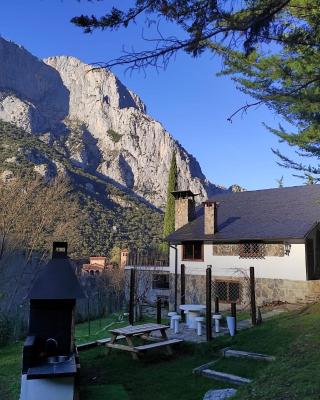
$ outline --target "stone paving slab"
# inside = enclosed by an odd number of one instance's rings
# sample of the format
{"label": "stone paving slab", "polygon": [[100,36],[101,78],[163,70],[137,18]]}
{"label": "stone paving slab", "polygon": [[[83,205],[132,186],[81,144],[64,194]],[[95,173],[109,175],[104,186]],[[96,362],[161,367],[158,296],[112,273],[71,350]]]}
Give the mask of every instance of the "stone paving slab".
{"label": "stone paving slab", "polygon": [[250,379],[246,378],[232,374],[227,373],[209,369],[205,369],[201,371],[201,375],[209,378],[226,381],[233,384],[239,385],[251,383],[253,381]]}
{"label": "stone paving slab", "polygon": [[222,352],[224,357],[229,357],[244,358],[257,360],[266,361],[270,362],[275,360],[275,356],[266,355],[266,354],[250,352],[237,350],[227,348],[229,349],[223,349]]}
{"label": "stone paving slab", "polygon": [[235,395],[237,391],[238,390],[231,388],[229,388],[227,389],[209,390],[205,395],[203,399],[204,400],[222,400],[227,399]]}

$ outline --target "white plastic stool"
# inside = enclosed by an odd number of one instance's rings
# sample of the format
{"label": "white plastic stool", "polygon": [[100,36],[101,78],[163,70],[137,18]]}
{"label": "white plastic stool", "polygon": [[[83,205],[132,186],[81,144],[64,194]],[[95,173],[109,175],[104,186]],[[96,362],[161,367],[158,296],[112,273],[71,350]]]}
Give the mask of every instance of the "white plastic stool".
{"label": "white plastic stool", "polygon": [[177,315],[177,312],[170,312],[169,311],[168,316],[170,319],[170,329],[172,329],[173,331],[174,327],[174,320],[171,318],[176,315]]}
{"label": "white plastic stool", "polygon": [[181,316],[179,315],[174,315],[170,318],[173,320],[174,326],[174,332],[175,334],[179,333],[179,321],[181,320]]}
{"label": "white plastic stool", "polygon": [[185,320],[184,318],[184,320],[186,323],[187,327],[189,327],[189,315],[188,315],[189,313],[186,309],[184,312],[183,310]]}
{"label": "white plastic stool", "polygon": [[204,317],[196,317],[195,319],[197,327],[197,335],[200,336],[202,335],[202,322],[204,321]]}
{"label": "white plastic stool", "polygon": [[212,318],[213,318],[215,325],[215,333],[219,333],[220,331],[220,320],[222,319],[222,315],[220,314],[213,314]]}

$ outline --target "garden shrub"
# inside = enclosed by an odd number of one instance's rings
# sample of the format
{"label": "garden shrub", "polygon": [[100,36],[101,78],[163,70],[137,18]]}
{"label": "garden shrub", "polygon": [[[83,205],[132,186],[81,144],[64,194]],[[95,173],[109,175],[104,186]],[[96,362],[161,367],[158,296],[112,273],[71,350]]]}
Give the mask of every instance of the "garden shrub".
{"label": "garden shrub", "polygon": [[122,135],[115,131],[111,129],[109,129],[108,132],[108,134],[113,142],[117,143],[118,142],[121,140]]}
{"label": "garden shrub", "polygon": [[5,345],[12,339],[13,325],[13,319],[8,316],[4,314],[0,314],[0,347]]}

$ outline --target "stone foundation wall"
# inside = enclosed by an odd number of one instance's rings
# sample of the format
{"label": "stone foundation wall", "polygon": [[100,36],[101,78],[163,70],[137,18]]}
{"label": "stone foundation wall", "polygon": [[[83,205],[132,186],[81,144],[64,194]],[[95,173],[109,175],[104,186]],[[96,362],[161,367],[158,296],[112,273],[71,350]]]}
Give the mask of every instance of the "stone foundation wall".
{"label": "stone foundation wall", "polygon": [[291,303],[311,303],[320,300],[320,281],[300,281],[276,279],[270,279],[256,278],[256,296],[258,305],[262,305],[274,301],[279,301]]}
{"label": "stone foundation wall", "polygon": [[[275,302],[300,303],[311,303],[320,300],[320,280],[316,281],[301,281],[274,279],[256,278],[256,300],[257,306],[261,306],[267,304]],[[206,288],[205,283],[206,277],[203,275],[186,275],[186,294],[185,303],[202,304],[206,304],[205,293]],[[236,281],[241,283],[242,298],[240,308],[246,308],[250,306],[250,295],[248,279],[243,277],[223,277],[219,276],[216,280]],[[174,307],[174,274],[170,274],[169,307],[171,311]],[[178,306],[180,303],[180,275],[178,275]],[[222,306],[229,307],[227,303],[222,302],[221,305]]]}

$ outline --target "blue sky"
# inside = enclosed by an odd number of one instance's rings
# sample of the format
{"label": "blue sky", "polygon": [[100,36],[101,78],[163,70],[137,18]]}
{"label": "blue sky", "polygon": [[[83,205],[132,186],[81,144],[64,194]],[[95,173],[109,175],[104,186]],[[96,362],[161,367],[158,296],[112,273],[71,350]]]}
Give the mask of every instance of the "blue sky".
{"label": "blue sky", "polygon": [[[283,144],[279,144],[277,139],[263,127],[262,122],[274,127],[281,121],[265,107],[250,110],[244,117],[237,116],[231,125],[226,118],[235,110],[251,100],[235,89],[234,84],[228,76],[223,78],[214,76],[221,68],[221,60],[207,53],[196,60],[185,54],[179,54],[165,71],[158,72],[150,68],[145,74],[135,72],[131,74],[120,66],[113,70],[126,86],[136,92],[147,105],[148,113],[161,122],[170,133],[191,153],[198,159],[204,173],[213,182],[227,186],[236,183],[251,190],[278,186],[276,180],[284,175],[284,186],[302,184],[301,180],[292,176],[292,171],[277,166],[275,157],[270,148],[280,148],[284,153],[294,157],[294,150]],[[0,0],[0,35],[24,46],[29,51],[40,58],[56,55],[72,55],[86,62],[96,62],[107,61],[121,55],[123,46],[129,49],[133,46],[137,51],[148,44],[142,40],[142,27],[137,24],[128,29],[115,32],[96,32],[92,34],[83,34],[81,30],[69,22],[72,17],[81,13],[102,15],[112,5],[120,7],[131,2],[127,0],[107,0],[99,2],[82,0]],[[163,32],[175,33],[175,27],[162,26]]]}

